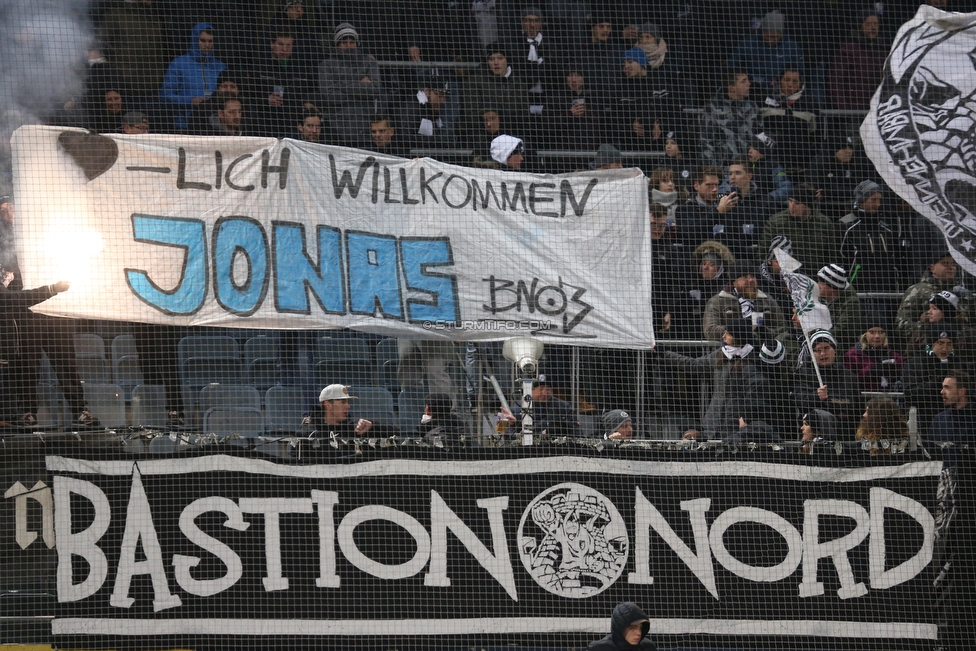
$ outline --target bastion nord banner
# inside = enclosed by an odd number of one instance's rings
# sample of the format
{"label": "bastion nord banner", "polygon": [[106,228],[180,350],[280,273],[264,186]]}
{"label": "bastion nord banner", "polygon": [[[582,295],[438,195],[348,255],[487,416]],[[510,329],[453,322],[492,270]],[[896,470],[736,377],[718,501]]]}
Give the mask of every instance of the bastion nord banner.
{"label": "bastion nord banner", "polygon": [[173,635],[346,637],[376,634],[377,618],[391,635],[430,638],[455,635],[605,634],[613,605],[626,600],[639,602],[651,616],[651,637],[699,634],[773,640],[787,636],[876,640],[936,640],[931,585],[935,572],[935,497],[941,461],[834,468],[746,461],[704,463],[564,456],[470,461],[436,461],[400,458],[339,465],[291,465],[250,458],[212,455],[167,460],[86,460],[50,455],[57,554],[57,614],[52,631],[77,645],[102,636],[160,636]]}
{"label": "bastion nord banner", "polygon": [[28,126],[17,129],[12,140],[20,261],[26,284],[37,285],[69,279],[72,288],[34,309],[45,313],[73,317],[175,324],[260,328],[354,328],[382,334],[458,340],[492,340],[532,334],[544,341],[610,347],[646,348],[652,344],[650,234],[646,177],[636,168],[554,176],[457,167],[429,159],[404,160],[368,152],[283,139],[149,135],[97,135],[51,127]]}

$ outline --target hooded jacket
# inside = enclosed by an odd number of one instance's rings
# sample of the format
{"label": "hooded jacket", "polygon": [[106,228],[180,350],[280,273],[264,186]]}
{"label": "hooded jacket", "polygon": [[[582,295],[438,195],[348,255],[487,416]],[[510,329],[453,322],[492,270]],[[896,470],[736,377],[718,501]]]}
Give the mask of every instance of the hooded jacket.
{"label": "hooded jacket", "polygon": [[205,30],[214,30],[209,23],[198,23],[193,28],[188,53],[175,58],[171,63],[165,74],[160,94],[161,99],[165,102],[175,105],[174,123],[177,129],[187,129],[189,116],[192,111],[192,98],[208,96],[216,91],[217,77],[227,66],[215,57],[213,52],[203,56],[198,44],[200,33]]}
{"label": "hooded jacket", "polygon": [[[592,642],[588,645],[588,651],[655,651],[658,647],[645,637],[649,628],[649,618],[637,605],[631,602],[624,602],[616,606],[611,617],[611,633],[600,640]],[[636,645],[632,645],[627,642],[624,636],[627,627],[636,622],[643,622],[642,627],[643,634],[640,642]]]}
{"label": "hooded jacket", "polygon": [[732,101],[724,91],[711,100],[702,117],[699,133],[699,146],[702,163],[708,165],[724,166],[736,158],[745,158],[754,135],[763,131],[760,109],[755,102],[749,99]]}

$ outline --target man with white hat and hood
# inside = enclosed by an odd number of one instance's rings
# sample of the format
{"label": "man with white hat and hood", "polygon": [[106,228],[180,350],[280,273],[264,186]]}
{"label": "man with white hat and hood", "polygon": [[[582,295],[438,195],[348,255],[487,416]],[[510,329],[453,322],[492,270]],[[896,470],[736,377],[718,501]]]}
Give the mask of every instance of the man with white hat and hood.
{"label": "man with white hat and hood", "polygon": [[510,135],[504,134],[493,139],[490,148],[491,158],[502,165],[515,170],[520,170],[525,157],[524,142],[520,139]]}

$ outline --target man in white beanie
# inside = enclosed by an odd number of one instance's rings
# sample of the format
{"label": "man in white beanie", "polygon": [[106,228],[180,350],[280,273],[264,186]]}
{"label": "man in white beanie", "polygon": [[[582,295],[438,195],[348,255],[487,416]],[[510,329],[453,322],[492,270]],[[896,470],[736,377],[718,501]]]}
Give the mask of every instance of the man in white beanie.
{"label": "man in white beanie", "polygon": [[845,352],[855,344],[864,330],[861,324],[861,313],[860,302],[856,292],[851,286],[847,279],[847,271],[838,264],[829,264],[822,267],[817,274],[820,301],[827,305],[831,317],[832,325],[831,332],[836,340],[840,351]]}
{"label": "man in white beanie", "polygon": [[495,138],[492,142],[490,148],[491,158],[502,165],[515,170],[520,170],[525,157],[524,154],[524,144],[522,140],[510,135],[504,134]]}

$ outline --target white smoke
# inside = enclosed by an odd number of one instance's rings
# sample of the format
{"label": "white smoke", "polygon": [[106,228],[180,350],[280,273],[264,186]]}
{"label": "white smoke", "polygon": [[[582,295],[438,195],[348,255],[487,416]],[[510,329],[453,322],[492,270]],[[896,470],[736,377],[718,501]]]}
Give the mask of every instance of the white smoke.
{"label": "white smoke", "polygon": [[0,128],[0,194],[10,193],[12,187],[10,172],[11,162],[10,135],[22,125],[42,123],[72,97],[81,100],[87,68],[87,50],[93,39],[93,32],[88,16],[88,0],[0,0]]}

